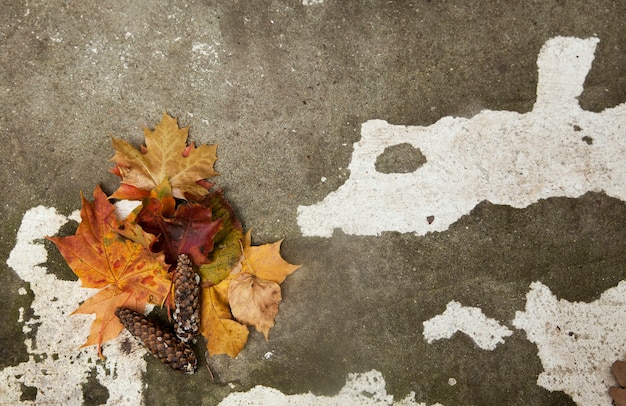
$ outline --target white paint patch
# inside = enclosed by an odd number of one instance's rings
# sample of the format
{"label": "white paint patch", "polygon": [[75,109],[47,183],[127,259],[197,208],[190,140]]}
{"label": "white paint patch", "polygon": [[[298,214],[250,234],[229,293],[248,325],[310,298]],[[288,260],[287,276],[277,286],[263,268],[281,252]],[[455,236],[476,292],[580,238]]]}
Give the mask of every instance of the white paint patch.
{"label": "white paint patch", "polygon": [[481,309],[474,307],[466,307],[455,301],[450,301],[442,314],[423,322],[424,329],[423,334],[425,340],[429,343],[442,339],[449,339],[457,332],[461,332],[466,334],[481,348],[487,350],[494,350],[498,344],[504,343],[504,337],[512,335],[512,331],[495,320],[485,316]]}
{"label": "white paint patch", "polygon": [[[537,99],[532,111],[525,114],[507,111],[483,111],[471,119],[445,117],[429,127],[392,125],[382,120],[367,121],[362,125],[361,140],[355,143],[350,166],[350,178],[337,190],[315,205],[298,207],[298,223],[304,236],[330,237],[336,227],[351,235],[377,235],[384,231],[396,231],[423,235],[431,231],[443,231],[483,200],[523,208],[541,199],[556,196],[577,197],[589,191],[601,191],[626,201],[626,164],[623,158],[626,154],[626,103],[599,113],[583,111],[576,98],[583,92],[583,83],[593,61],[597,38],[584,39],[557,37],[546,42],[538,57],[538,76]],[[411,174],[382,174],[375,169],[376,158],[388,147],[406,142],[419,149],[428,161]]]}
{"label": "white paint patch", "polygon": [[[26,211],[17,235],[17,241],[6,262],[22,280],[29,283],[34,296],[32,305],[33,317],[24,321],[23,332],[36,330],[35,339],[25,339],[29,360],[18,365],[5,368],[0,373],[0,404],[30,404],[34,402],[20,402],[22,384],[37,389],[36,404],[50,404],[83,405],[82,387],[91,371],[95,368],[96,378],[109,392],[108,405],[141,405],[143,385],[140,377],[147,367],[143,357],[146,351],[137,345],[127,332],[105,346],[104,353],[108,357],[105,362],[99,362],[95,346],[79,349],[88,336],[93,315],[70,315],[85,299],[93,294],[95,290],[80,287],[80,281],[64,281],[47,272],[43,265],[47,260],[47,253],[43,241],[43,237],[55,235],[69,219],[52,208],[39,206]],[[124,353],[121,348],[122,341],[131,338],[131,353]]]}
{"label": "white paint patch", "polygon": [[302,4],[305,6],[320,4],[324,3],[323,2],[323,0],[302,0]]}
{"label": "white paint patch", "polygon": [[626,329],[623,322],[626,311],[626,281],[622,281],[615,287],[604,292],[598,300],[589,303],[558,300],[548,287],[539,282],[535,282],[530,285],[525,311],[517,313],[512,325],[525,331],[528,339],[537,345],[544,371],[538,376],[537,384],[551,391],[564,391],[579,405],[611,405],[611,400],[608,393],[608,388],[616,384],[610,372],[610,367],[613,362],[626,356]]}
{"label": "white paint patch", "polygon": [[[310,393],[298,395],[286,395],[275,389],[258,385],[247,392],[230,393],[218,406],[238,406],[261,405],[284,406],[289,405],[308,406],[327,406],[350,405],[375,406],[389,405],[427,406],[423,403],[415,403],[415,393],[411,392],[405,399],[395,402],[392,395],[388,395],[385,388],[386,384],[382,375],[379,371],[374,370],[361,374],[356,373],[348,375],[346,384],[336,396],[329,397],[323,396],[316,396]],[[438,403],[432,406],[443,406]]]}
{"label": "white paint patch", "polygon": [[[125,219],[130,213],[138,207],[142,203],[139,201],[121,200],[115,203],[115,211],[117,218],[121,219]],[[80,221],[80,215],[78,211],[78,219],[75,221]]]}

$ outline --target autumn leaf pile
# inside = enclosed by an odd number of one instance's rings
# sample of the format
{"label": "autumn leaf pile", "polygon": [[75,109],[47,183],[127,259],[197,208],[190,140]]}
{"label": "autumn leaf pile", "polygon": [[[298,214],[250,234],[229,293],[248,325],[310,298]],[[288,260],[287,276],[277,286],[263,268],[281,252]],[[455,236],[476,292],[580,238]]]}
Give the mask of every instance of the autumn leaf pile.
{"label": "autumn leaf pile", "polygon": [[[72,270],[81,280],[83,287],[100,289],[73,313],[96,315],[84,346],[97,345],[100,357],[102,344],[118,336],[124,327],[116,315],[116,310],[123,307],[144,315],[148,304],[164,306],[170,315],[175,298],[174,273],[179,255],[186,254],[200,278],[200,332],[205,338],[209,355],[224,354],[234,357],[245,347],[249,333],[248,326],[253,326],[268,339],[281,299],[280,283],[299,267],[288,263],[280,255],[280,242],[252,247],[250,233],[245,233],[224,193],[207,180],[217,175],[213,167],[216,160],[216,146],[187,144],[188,128],[179,128],[176,119],[165,114],[154,130],[144,129],[145,145],[139,149],[120,139],[113,139],[115,168],[111,170],[122,179],[119,188],[108,198],[99,186],[95,190],[93,203],[82,196],[81,222],[74,236],[49,238],[58,248]],[[117,218],[112,199],[140,201],[138,207],[124,219]]]}

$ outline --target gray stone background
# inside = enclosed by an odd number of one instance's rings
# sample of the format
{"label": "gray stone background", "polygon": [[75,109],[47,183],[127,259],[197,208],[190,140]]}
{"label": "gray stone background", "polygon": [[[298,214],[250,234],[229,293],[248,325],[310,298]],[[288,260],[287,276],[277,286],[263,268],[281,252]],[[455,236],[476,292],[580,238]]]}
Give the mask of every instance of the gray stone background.
{"label": "gray stone background", "polygon": [[[28,287],[5,263],[24,212],[35,205],[53,206],[66,215],[80,207],[80,191],[89,196],[98,183],[110,194],[119,180],[109,173],[112,135],[140,144],[143,127],[153,128],[165,111],[178,118],[181,125],[191,125],[190,138],[197,143],[218,143],[218,181],[257,245],[284,238],[283,257],[304,266],[283,283],[283,303],[269,342],[253,331],[246,348],[236,360],[216,358],[213,366],[220,382],[231,382],[237,391],[264,384],[288,393],[335,394],[344,384],[347,373],[380,370],[386,378],[387,391],[399,399],[414,390],[418,401],[451,405],[573,405],[565,393],[551,393],[535,384],[542,367],[535,346],[518,330],[494,351],[479,350],[464,334],[428,345],[421,336],[421,322],[441,313],[450,299],[480,307],[497,320],[511,320],[524,306],[529,283],[539,279],[566,300],[591,301],[623,279],[626,260],[626,209],[624,202],[593,192],[576,199],[552,198],[520,210],[483,202],[447,231],[422,237],[387,232],[378,237],[355,237],[336,232],[331,239],[302,237],[296,222],[296,207],[315,203],[345,182],[353,142],[358,141],[361,122],[380,118],[394,124],[429,125],[445,115],[469,117],[484,109],[528,112],[533,106],[537,81],[536,56],[546,40],[557,35],[601,38],[579,104],[595,112],[626,101],[626,34],[623,28],[625,1],[542,0],[525,2],[497,1],[327,1],[307,6],[298,1],[30,1],[6,0],[0,13],[0,143],[4,158],[0,172],[4,201],[0,208],[0,297],[5,305],[0,314],[0,368],[27,360],[17,309],[32,299],[17,294],[18,287]],[[145,404],[214,404],[232,390],[228,385],[208,383],[208,373],[202,370],[192,377],[176,375],[149,358]],[[106,402],[106,390],[93,380],[84,387],[86,403]],[[64,279],[73,277],[51,245],[48,269]],[[459,382],[453,389],[446,382],[453,374]],[[270,349],[275,354],[269,362],[261,356]]]}

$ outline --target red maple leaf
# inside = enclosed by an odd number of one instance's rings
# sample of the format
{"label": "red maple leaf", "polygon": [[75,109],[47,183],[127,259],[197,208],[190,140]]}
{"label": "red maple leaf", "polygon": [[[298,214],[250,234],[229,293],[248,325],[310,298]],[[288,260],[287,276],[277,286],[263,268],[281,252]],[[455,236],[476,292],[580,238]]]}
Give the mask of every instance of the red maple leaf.
{"label": "red maple leaf", "polygon": [[191,203],[178,205],[172,216],[167,216],[167,207],[161,199],[152,196],[144,201],[144,205],[137,217],[136,222],[146,231],[159,237],[152,247],[153,251],[164,251],[167,263],[175,264],[178,255],[183,254],[189,255],[193,263],[198,266],[209,262],[209,255],[213,249],[215,236],[220,230],[222,226],[222,219],[213,220],[211,209],[199,204]]}

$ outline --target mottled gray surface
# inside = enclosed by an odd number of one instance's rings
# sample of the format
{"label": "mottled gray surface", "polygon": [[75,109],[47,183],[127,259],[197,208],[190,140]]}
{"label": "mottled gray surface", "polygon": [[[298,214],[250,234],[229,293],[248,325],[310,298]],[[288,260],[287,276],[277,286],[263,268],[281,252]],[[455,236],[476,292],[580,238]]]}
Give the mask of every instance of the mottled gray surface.
{"label": "mottled gray surface", "polygon": [[[303,238],[296,223],[296,206],[314,204],[342,184],[361,122],[376,118],[399,124],[428,125],[447,115],[470,117],[483,109],[529,112],[534,102],[537,77],[536,57],[544,41],[556,35],[601,38],[580,102],[584,109],[599,111],[626,101],[626,34],[623,28],[624,1],[358,1],[330,1],[305,7],[299,1],[120,1],[92,2],[5,0],[0,18],[0,141],[5,163],[0,170],[4,201],[0,208],[0,294],[5,305],[0,314],[0,368],[26,360],[17,308],[28,307],[29,297],[16,295],[22,282],[5,263],[24,212],[35,205],[53,206],[66,215],[80,207],[79,191],[89,195],[97,183],[112,193],[118,180],[109,173],[112,135],[139,144],[143,126],[153,128],[165,111],[179,118],[180,125],[191,125],[190,137],[197,143],[219,143],[218,184],[224,188],[246,228],[252,228],[257,245],[283,238],[283,256],[291,262],[305,265],[284,282],[281,310],[268,343],[256,331],[236,361],[218,357],[213,363],[218,379],[242,391],[260,383],[290,393],[335,394],[344,384],[347,373],[380,370],[387,381],[387,390],[398,399],[415,390],[417,401],[448,404],[564,405],[572,401],[562,393],[550,393],[534,383],[542,368],[535,348],[519,330],[494,352],[478,349],[464,334],[428,345],[421,336],[422,322],[442,312],[451,299],[482,308],[489,317],[510,321],[523,306],[530,282],[540,280],[566,300],[592,301],[623,278],[626,255],[626,208],[623,202],[597,193],[576,199],[552,198],[522,210],[482,203],[446,232],[419,237],[388,232],[379,237],[352,237],[336,232],[332,238]],[[212,404],[232,390],[227,386],[209,383],[206,369],[192,377],[177,375],[148,359],[146,404]],[[106,401],[106,392],[93,378],[85,386],[85,401],[94,404]],[[72,277],[60,257],[52,248],[49,268],[63,278]],[[408,155],[394,171],[420,164]],[[34,399],[33,389],[24,388],[23,400]],[[451,388],[447,377],[455,376],[459,384]],[[269,361],[261,356],[269,350],[275,354]]]}

